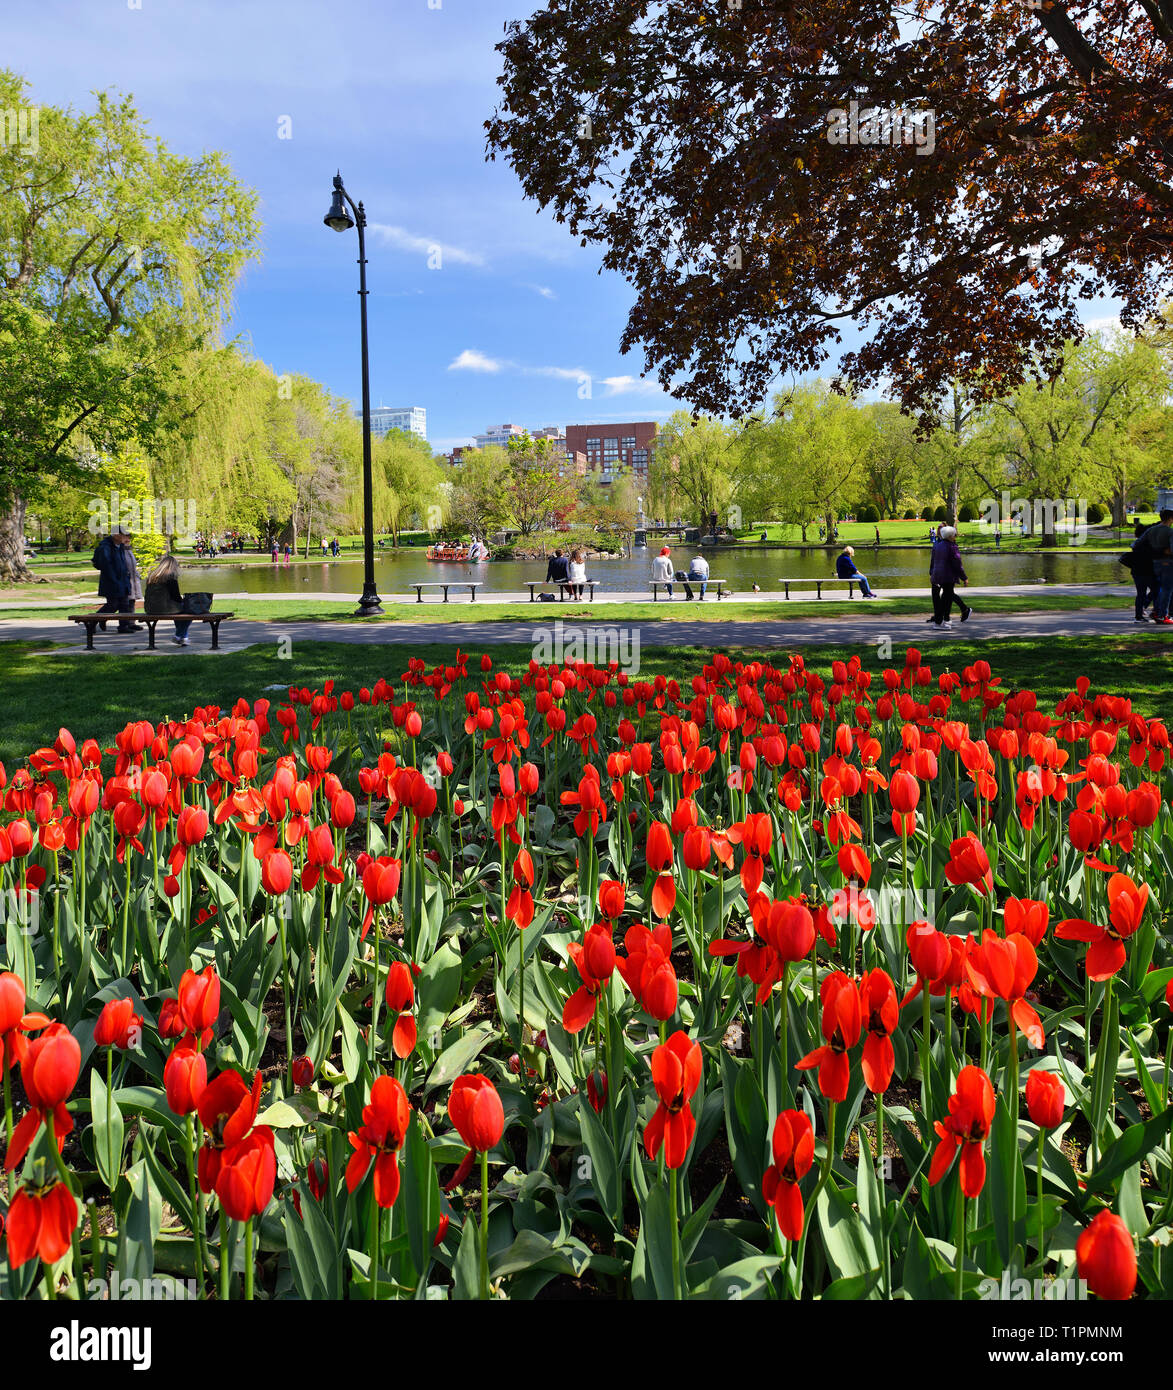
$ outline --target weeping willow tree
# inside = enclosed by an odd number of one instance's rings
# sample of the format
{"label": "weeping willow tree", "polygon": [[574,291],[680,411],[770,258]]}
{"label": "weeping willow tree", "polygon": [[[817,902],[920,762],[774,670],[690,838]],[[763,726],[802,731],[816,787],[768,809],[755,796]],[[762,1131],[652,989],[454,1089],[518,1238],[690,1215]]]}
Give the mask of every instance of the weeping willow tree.
{"label": "weeping willow tree", "polygon": [[275,453],[274,442],[279,403],[292,396],[292,378],[278,377],[264,364],[245,358],[235,346],[191,354],[184,364],[183,405],[156,456],[155,475],[159,486],[168,496],[186,500],[195,512],[198,527],[206,533],[234,529],[268,538],[289,524],[296,498],[295,488]]}
{"label": "weeping willow tree", "polygon": [[86,445],[109,455],[130,444],[151,453],[175,418],[175,403],[187,383],[184,360],[191,351],[216,342],[237,276],[256,246],[256,195],[236,180],[223,156],[211,152],[194,158],[177,156],[154,138],[130,101],[99,93],[92,113],[34,104],[26,84],[17,74],[0,69],[0,110],[31,114],[23,128],[32,135],[31,112],[36,114],[36,137],[0,142],[0,582],[28,579],[23,544],[28,497],[60,483],[84,486],[89,479],[80,461]]}
{"label": "weeping willow tree", "polygon": [[[435,462],[429,445],[417,436],[402,430],[390,430],[384,437],[372,440],[372,489],[376,530],[390,532],[396,545],[403,530],[415,528],[437,531],[443,523],[449,507],[443,472]],[[360,529],[362,521],[361,430],[356,438],[357,448],[350,458],[348,497],[348,514],[354,530]]]}

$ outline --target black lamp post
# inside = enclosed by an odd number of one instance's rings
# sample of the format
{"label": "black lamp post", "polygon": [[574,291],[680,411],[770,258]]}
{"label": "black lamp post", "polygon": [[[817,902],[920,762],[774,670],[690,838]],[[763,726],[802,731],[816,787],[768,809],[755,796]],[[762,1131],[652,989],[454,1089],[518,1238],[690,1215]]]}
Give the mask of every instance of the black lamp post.
{"label": "black lamp post", "polygon": [[[374,577],[373,503],[367,315],[366,261],[364,229],[367,221],[361,200],[356,206],[345,189],[340,172],[334,176],[332,203],[323,223],[340,234],[357,225],[359,246],[362,391],[363,433],[364,573],[364,583],[357,616],[369,616],[383,612]],[[346,211],[346,204],[354,211],[354,218]]]}

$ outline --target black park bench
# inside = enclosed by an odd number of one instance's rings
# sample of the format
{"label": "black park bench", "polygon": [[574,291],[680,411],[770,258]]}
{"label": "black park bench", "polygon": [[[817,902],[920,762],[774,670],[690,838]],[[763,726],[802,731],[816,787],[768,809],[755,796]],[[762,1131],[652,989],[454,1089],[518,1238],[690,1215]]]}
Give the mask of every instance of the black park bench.
{"label": "black park bench", "polygon": [[211,625],[212,637],[211,648],[218,649],[218,635],[221,622],[234,617],[233,612],[229,611],[198,614],[176,613],[165,614],[151,613],[133,614],[92,612],[68,616],[69,620],[86,626],[86,648],[91,651],[94,647],[94,634],[98,626],[112,621],[116,624],[129,620],[146,624],[148,631],[148,649],[155,650],[155,630],[158,623],[178,620],[192,623],[205,622]]}

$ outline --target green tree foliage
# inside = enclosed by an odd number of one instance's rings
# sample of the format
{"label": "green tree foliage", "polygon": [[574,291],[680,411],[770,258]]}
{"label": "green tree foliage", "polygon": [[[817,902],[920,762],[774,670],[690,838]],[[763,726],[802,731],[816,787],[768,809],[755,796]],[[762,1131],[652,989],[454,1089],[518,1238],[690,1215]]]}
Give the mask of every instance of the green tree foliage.
{"label": "green tree foliage", "polygon": [[[254,248],[256,195],[235,180],[222,155],[181,158],[152,137],[130,101],[99,93],[92,113],[37,105],[37,141],[0,144],[0,580],[26,577],[21,543],[28,495],[37,484],[86,482],[77,460],[84,448],[108,453],[132,442],[149,450],[174,417],[169,409],[183,381],[179,360],[218,332],[236,276]],[[34,105],[25,82],[13,72],[0,71],[0,109],[23,110]]]}

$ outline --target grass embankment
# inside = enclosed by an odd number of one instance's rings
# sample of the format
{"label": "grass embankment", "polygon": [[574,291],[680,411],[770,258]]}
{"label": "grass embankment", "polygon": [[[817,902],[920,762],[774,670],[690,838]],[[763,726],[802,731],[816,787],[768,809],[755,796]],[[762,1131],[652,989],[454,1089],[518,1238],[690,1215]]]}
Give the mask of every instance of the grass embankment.
{"label": "grass embankment", "polygon": [[[250,701],[264,694],[276,701],[291,684],[319,689],[332,677],[340,690],[400,678],[412,656],[431,666],[452,661],[453,645],[438,643],[402,646],[339,644],[298,640],[285,660],[272,645],[205,658],[179,656],[165,661],[128,660],[115,653],[90,654],[11,643],[0,645],[0,757],[11,771],[32,750],[52,741],[59,727],[66,726],[78,737],[95,736],[106,744],[128,720],[185,716],[197,705],[216,704],[228,709],[241,695]],[[1092,691],[1128,695],[1141,713],[1173,719],[1173,692],[1161,633],[1140,631],[1116,638],[1067,639],[1061,645],[1033,640],[942,641],[924,649],[924,659],[935,674],[986,659],[1006,689],[1029,688],[1036,692],[1041,707],[1050,711],[1081,675],[1089,678]],[[668,646],[642,649],[639,675],[644,678],[696,670],[714,648]],[[828,646],[808,649],[807,665],[828,675],[832,661],[858,654],[872,672],[904,664],[905,647],[896,645],[890,660],[881,661],[872,647]],[[519,645],[493,647],[493,660],[497,666],[519,672],[531,659],[531,647]],[[769,660],[785,666],[789,650],[801,650],[801,642],[770,648]],[[719,644],[732,655],[757,656],[734,641]]]}

